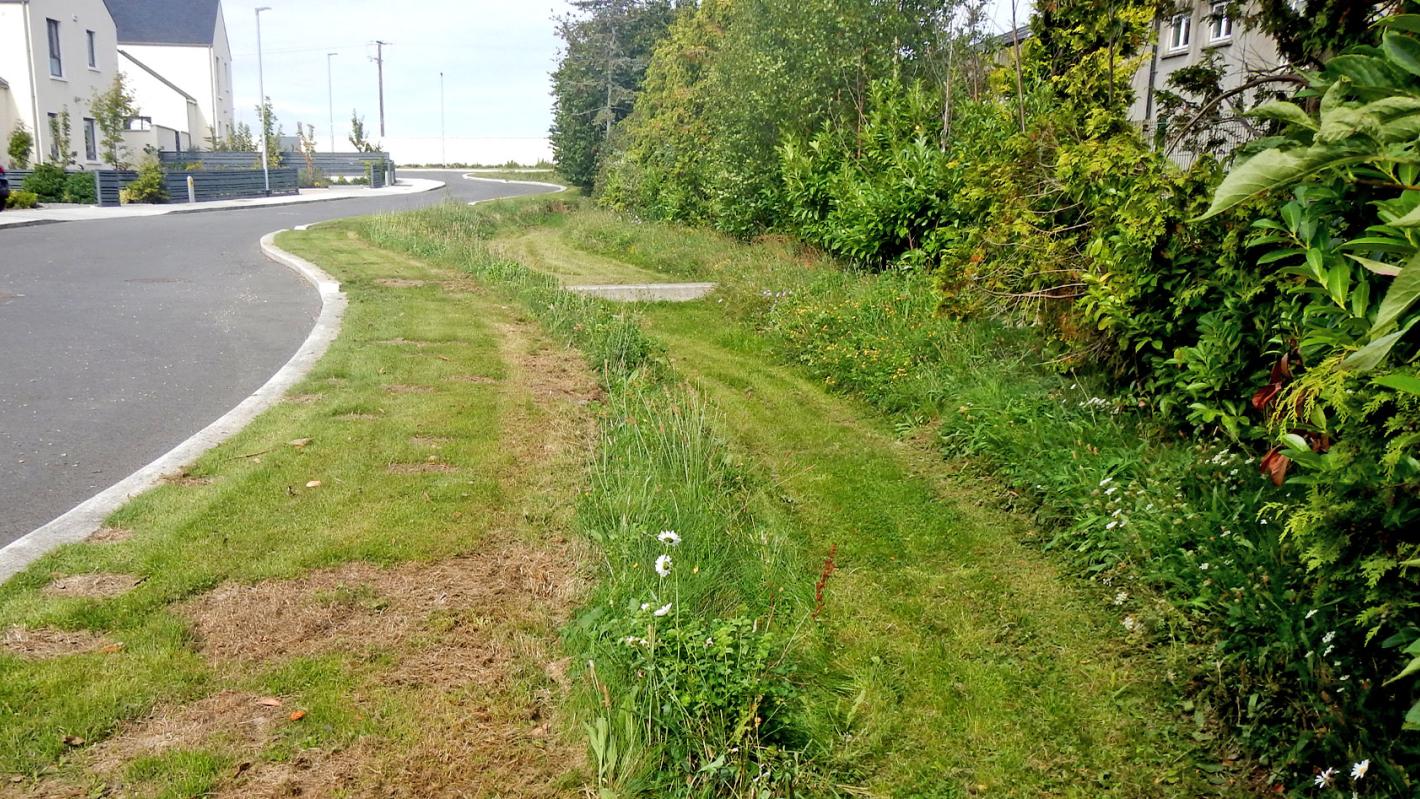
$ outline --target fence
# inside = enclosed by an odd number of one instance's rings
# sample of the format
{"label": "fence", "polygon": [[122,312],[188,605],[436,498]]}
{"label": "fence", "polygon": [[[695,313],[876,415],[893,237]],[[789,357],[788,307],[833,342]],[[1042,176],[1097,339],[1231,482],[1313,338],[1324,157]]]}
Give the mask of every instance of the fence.
{"label": "fence", "polygon": [[1202,121],[1185,130],[1183,121],[1171,126],[1169,120],[1161,119],[1152,123],[1148,122],[1140,123],[1141,133],[1153,146],[1183,168],[1187,170],[1200,156],[1209,155],[1223,161],[1240,147],[1264,134],[1252,120],[1236,117]]}
{"label": "fence", "polygon": [[[191,172],[169,171],[164,173],[165,187],[169,196],[169,202],[185,204],[188,200],[187,178],[193,179],[195,197],[198,202],[266,196],[265,179],[261,170],[222,170],[207,172]],[[115,206],[120,204],[120,191],[136,180],[139,173],[130,171],[100,171],[94,173],[97,181],[99,204],[103,206]],[[275,196],[294,195],[298,193],[299,180],[298,171],[290,166],[270,170],[270,195]]]}
{"label": "fence", "polygon": [[[395,181],[395,166],[388,154],[383,152],[353,153],[316,153],[311,156],[316,172],[333,177],[369,177],[373,187],[379,187]],[[259,152],[187,152],[164,152],[160,154],[161,163],[166,167],[174,170],[207,171],[260,169],[261,157]],[[282,154],[283,166],[304,170],[306,166],[305,155],[287,152]]]}

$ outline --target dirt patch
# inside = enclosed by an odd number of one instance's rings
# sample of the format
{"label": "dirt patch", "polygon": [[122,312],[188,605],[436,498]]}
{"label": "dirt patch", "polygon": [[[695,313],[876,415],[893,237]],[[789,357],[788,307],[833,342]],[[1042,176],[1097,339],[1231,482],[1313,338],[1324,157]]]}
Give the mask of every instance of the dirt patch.
{"label": "dirt patch", "polygon": [[101,573],[71,575],[57,578],[48,584],[42,591],[45,596],[55,598],[112,598],[126,593],[141,584],[145,578],[123,574]]}
{"label": "dirt patch", "polygon": [[527,324],[510,324],[502,326],[505,337],[513,342],[524,342],[523,346],[509,346],[504,353],[518,372],[517,379],[533,396],[542,399],[565,400],[579,405],[602,399],[605,395],[582,361],[573,351],[544,342],[534,343],[527,341]]}
{"label": "dirt patch", "polygon": [[281,725],[295,723],[288,718],[292,710],[283,704],[263,704],[263,698],[257,695],[234,691],[224,691],[189,704],[159,706],[145,720],[126,724],[113,736],[93,747],[87,754],[89,770],[102,774],[115,774],[135,759],[161,754],[175,748],[213,747],[254,755],[267,746]]}
{"label": "dirt patch", "polygon": [[442,281],[439,284],[446,292],[458,294],[482,294],[487,291],[479,282],[471,278],[455,278]]}
{"label": "dirt patch", "polygon": [[359,745],[351,749],[333,753],[320,750],[308,750],[298,753],[287,761],[275,763],[267,762],[256,763],[246,762],[239,765],[237,778],[215,795],[219,799],[286,799],[290,797],[303,797],[307,799],[329,799],[372,796],[367,792],[354,791],[360,772],[368,770],[361,762],[370,755]]}
{"label": "dirt patch", "polygon": [[495,384],[500,382],[494,378],[481,375],[476,375],[469,374],[465,375],[457,375],[446,378],[451,382],[477,384]]}
{"label": "dirt patch", "polygon": [[422,463],[404,463],[392,464],[387,467],[387,471],[391,474],[402,475],[454,473],[458,471],[456,467],[450,464],[441,462],[426,462]]}
{"label": "dirt patch", "polygon": [[89,536],[87,541],[91,543],[119,543],[132,539],[134,534],[131,530],[120,528],[104,526]]}
{"label": "dirt patch", "polygon": [[436,391],[433,387],[422,385],[400,384],[392,384],[385,386],[386,392],[394,394],[431,394]]}
{"label": "dirt patch", "polygon": [[208,476],[196,476],[186,473],[168,475],[161,478],[162,482],[167,484],[188,487],[194,487],[207,486],[215,483],[215,478]]}
{"label": "dirt patch", "polygon": [[49,628],[31,629],[16,627],[8,630],[0,638],[0,649],[27,659],[46,659],[101,650],[109,644],[106,640],[94,633],[82,630],[67,631]]}
{"label": "dirt patch", "polygon": [[388,288],[416,288],[431,285],[430,281],[399,278],[379,278],[374,281],[377,285]]}

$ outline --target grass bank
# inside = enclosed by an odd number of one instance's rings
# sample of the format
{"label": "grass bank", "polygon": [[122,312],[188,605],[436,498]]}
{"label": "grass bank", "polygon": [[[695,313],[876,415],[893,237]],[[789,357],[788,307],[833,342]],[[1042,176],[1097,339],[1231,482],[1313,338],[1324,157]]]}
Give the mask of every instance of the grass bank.
{"label": "grass bank", "polygon": [[320,228],[281,237],[281,245],[320,264],[343,282],[351,301],[341,336],[309,377],[284,402],[183,473],[122,508],[92,541],[58,550],[0,588],[0,796],[430,796],[458,788],[478,795],[548,796],[572,794],[583,781],[580,737],[562,711],[567,683],[558,632],[584,594],[589,555],[568,533],[600,392],[581,358],[548,338],[519,306],[457,271],[375,249],[342,229]]}
{"label": "grass bank", "polygon": [[371,240],[434,258],[469,259],[476,250],[547,273],[542,281],[617,282],[649,276],[737,278],[715,299],[697,304],[604,310],[643,336],[645,359],[631,380],[612,381],[598,459],[578,519],[605,559],[600,588],[572,628],[571,643],[595,665],[583,674],[583,710],[602,786],[620,795],[738,795],[752,787],[777,795],[968,796],[1192,796],[1239,791],[1197,744],[1208,725],[1178,712],[1172,692],[1145,651],[1148,639],[1121,626],[1116,592],[1077,582],[1031,544],[1040,536],[1026,520],[993,506],[1001,490],[971,480],[897,434],[909,429],[784,363],[775,338],[756,334],[741,309],[771,307],[788,296],[767,276],[827,271],[784,244],[745,248],[706,234],[627,222],[560,201],[537,200],[497,209],[436,209],[367,223],[360,233]]}

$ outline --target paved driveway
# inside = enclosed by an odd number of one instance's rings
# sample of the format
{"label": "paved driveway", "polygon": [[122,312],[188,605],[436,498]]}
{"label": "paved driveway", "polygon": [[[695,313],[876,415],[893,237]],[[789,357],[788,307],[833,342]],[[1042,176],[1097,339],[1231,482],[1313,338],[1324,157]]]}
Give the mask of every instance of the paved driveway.
{"label": "paved driveway", "polygon": [[273,230],[376,211],[409,209],[454,198],[467,201],[548,191],[545,187],[466,181],[457,172],[418,174],[447,181],[447,188],[423,194],[266,208],[49,225],[0,231],[0,547],[37,528],[148,463],[228,411],[261,385],[289,359],[309,332],[320,306],[314,290],[292,272],[263,258],[258,246],[260,236]]}

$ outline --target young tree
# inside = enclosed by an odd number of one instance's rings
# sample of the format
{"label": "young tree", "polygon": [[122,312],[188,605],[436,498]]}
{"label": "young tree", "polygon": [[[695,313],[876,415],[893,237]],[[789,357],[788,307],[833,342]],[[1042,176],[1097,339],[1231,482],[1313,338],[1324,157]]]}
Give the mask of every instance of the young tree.
{"label": "young tree", "polygon": [[33,153],[34,138],[22,121],[18,122],[11,135],[8,147],[8,154],[10,158],[12,167],[16,169],[28,169]]}
{"label": "young tree", "polygon": [[575,12],[558,20],[559,34],[564,44],[563,57],[553,76],[554,116],[551,139],[558,166],[579,186],[590,187],[596,173],[600,155],[614,125],[629,114],[656,44],[663,38],[675,15],[675,6],[668,0],[573,0]]}
{"label": "young tree", "polygon": [[368,138],[363,118],[352,108],[351,129],[349,140],[356,152],[368,153],[379,151],[379,146],[370,142]]}
{"label": "young tree", "polygon": [[101,92],[96,92],[91,100],[90,109],[101,136],[99,146],[102,160],[117,169],[126,169],[131,165],[126,161],[127,149],[124,144],[123,133],[127,130],[129,121],[139,113],[134,94],[128,85],[124,73],[118,72],[109,87]]}
{"label": "young tree", "polygon": [[307,125],[298,121],[297,130],[301,154],[305,163],[305,179],[302,183],[309,183],[313,185],[318,178],[314,158],[317,151],[317,144],[314,125]]}
{"label": "young tree", "polygon": [[265,145],[265,149],[269,166],[274,168],[281,166],[284,160],[280,144],[280,138],[285,134],[272,109],[272,103],[268,96],[263,104],[256,107],[261,123],[261,131]]}
{"label": "young tree", "polygon": [[257,148],[253,132],[250,126],[244,122],[235,125],[224,146],[227,150],[239,152],[255,152]]}
{"label": "young tree", "polygon": [[67,167],[74,164],[77,154],[72,148],[72,128],[70,112],[66,106],[62,112],[49,118],[51,141],[50,161],[58,166]]}

